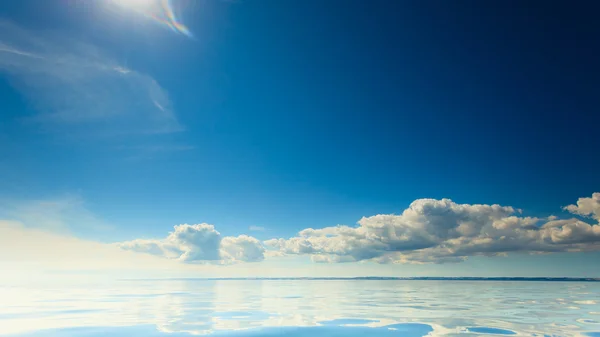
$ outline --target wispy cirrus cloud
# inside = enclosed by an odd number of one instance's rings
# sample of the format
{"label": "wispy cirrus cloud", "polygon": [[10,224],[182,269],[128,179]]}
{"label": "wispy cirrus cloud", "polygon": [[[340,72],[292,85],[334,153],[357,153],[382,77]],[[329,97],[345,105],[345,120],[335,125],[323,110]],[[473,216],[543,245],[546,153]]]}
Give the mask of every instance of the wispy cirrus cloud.
{"label": "wispy cirrus cloud", "polygon": [[12,84],[31,104],[35,112],[25,117],[29,121],[49,130],[66,131],[73,133],[109,136],[118,135],[170,133],[184,130],[173,110],[168,94],[155,79],[149,75],[127,67],[117,62],[98,48],[88,43],[65,38],[54,34],[26,30],[10,22],[0,20],[0,73],[7,75]]}
{"label": "wispy cirrus cloud", "polygon": [[62,196],[51,198],[31,200],[16,200],[0,199],[0,219],[4,219],[18,222],[27,228],[34,228],[52,232],[65,233],[82,230],[93,231],[104,231],[114,228],[87,208],[85,201],[81,196],[74,194],[68,194]]}

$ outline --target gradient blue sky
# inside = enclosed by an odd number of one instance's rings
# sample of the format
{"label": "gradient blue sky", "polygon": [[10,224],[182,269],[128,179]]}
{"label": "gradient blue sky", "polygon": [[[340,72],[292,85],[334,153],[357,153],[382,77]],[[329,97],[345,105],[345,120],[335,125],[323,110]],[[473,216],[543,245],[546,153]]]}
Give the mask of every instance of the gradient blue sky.
{"label": "gradient blue sky", "polygon": [[[600,191],[598,126],[600,122],[598,5],[588,2],[554,4],[540,1],[274,1],[171,1],[173,8],[192,36],[172,30],[112,1],[68,1],[26,0],[1,2],[0,74],[0,219],[18,220],[29,227],[64,229],[78,238],[109,243],[129,240],[162,238],[178,224],[211,223],[225,236],[247,234],[262,240],[293,237],[302,229],[354,224],[364,216],[400,213],[418,198],[450,199],[460,204],[498,204],[522,209],[526,216],[572,218],[561,208]],[[600,276],[597,252],[476,258],[452,265],[368,265],[373,274],[486,274],[503,275],[502,268],[509,268],[509,274],[545,273]],[[6,51],[7,47],[45,53],[66,61],[49,70],[25,56]],[[89,76],[84,60],[120,66],[131,81],[100,73]]]}

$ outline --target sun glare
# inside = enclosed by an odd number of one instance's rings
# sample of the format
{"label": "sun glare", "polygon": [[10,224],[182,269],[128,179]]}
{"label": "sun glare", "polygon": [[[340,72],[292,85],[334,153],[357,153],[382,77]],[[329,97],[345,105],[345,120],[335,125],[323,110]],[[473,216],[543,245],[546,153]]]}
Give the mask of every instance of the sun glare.
{"label": "sun glare", "polygon": [[170,0],[112,0],[112,2],[122,7],[125,7],[129,9],[170,29],[175,32],[183,34],[192,38],[192,34],[186,26],[178,19]]}
{"label": "sun glare", "polygon": [[116,3],[123,6],[139,9],[141,9],[149,7],[156,0],[112,0]]}

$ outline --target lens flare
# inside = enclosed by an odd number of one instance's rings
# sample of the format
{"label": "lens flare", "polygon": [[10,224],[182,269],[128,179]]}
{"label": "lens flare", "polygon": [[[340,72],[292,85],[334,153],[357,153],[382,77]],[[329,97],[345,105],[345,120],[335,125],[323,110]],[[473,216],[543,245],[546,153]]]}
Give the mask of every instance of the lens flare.
{"label": "lens flare", "polygon": [[126,7],[153,21],[178,33],[185,35],[189,37],[193,37],[191,32],[178,18],[173,8],[172,2],[169,0],[112,0],[120,6]]}

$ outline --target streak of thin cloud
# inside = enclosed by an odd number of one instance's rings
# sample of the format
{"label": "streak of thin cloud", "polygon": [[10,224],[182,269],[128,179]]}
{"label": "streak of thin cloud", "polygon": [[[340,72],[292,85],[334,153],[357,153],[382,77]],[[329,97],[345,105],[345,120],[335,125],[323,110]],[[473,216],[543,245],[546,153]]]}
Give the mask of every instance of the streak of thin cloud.
{"label": "streak of thin cloud", "polygon": [[23,116],[24,120],[40,126],[45,130],[71,134],[112,136],[117,135],[174,133],[184,129],[179,122],[167,93],[156,80],[149,75],[119,64],[101,50],[90,43],[70,39],[44,32],[29,31],[9,22],[0,20],[0,74],[5,74],[16,89],[29,101],[36,111],[34,115]]}

